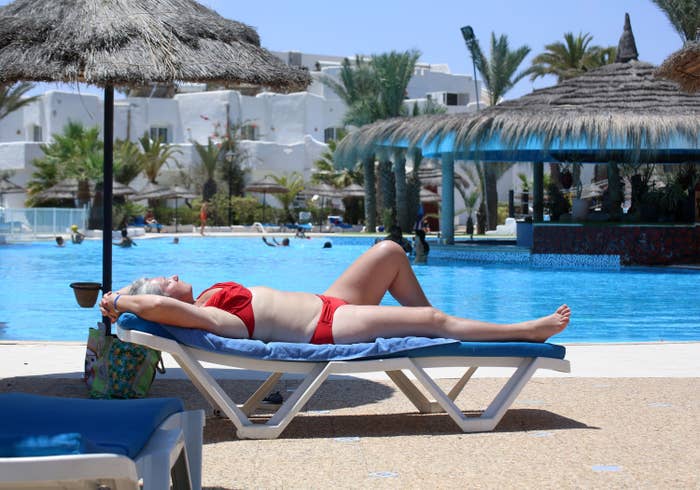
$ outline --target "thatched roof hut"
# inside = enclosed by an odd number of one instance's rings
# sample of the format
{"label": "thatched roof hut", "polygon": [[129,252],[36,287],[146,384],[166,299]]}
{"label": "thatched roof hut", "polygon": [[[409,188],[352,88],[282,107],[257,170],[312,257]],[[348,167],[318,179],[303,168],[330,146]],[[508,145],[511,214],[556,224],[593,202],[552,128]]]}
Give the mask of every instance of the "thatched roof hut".
{"label": "thatched roof hut", "polygon": [[348,136],[338,147],[337,151],[344,164],[381,146],[420,147],[424,155],[454,153],[457,158],[490,160],[539,161],[573,160],[578,161],[639,161],[664,162],[696,160],[700,157],[700,95],[682,92],[676,83],[655,77],[655,66],[637,60],[637,52],[628,16],[626,16],[625,29],[620,41],[617,62],[591,71],[548,88],[536,90],[525,96],[490,107],[477,114],[457,114],[394,119],[371,124]]}
{"label": "thatched roof hut", "polygon": [[666,59],[656,72],[658,76],[670,79],[678,83],[682,89],[691,92],[696,92],[700,91],[700,29],[695,41],[687,43],[682,49],[674,53]]}
{"label": "thatched roof hut", "polygon": [[260,40],[255,30],[244,24],[223,18],[215,12],[191,0],[59,0],[17,0],[0,9],[0,82],[7,84],[21,80],[42,81],[80,82],[96,85],[132,86],[179,81],[216,82],[263,86],[286,91],[302,90],[312,81],[305,70],[290,68],[260,45]]}

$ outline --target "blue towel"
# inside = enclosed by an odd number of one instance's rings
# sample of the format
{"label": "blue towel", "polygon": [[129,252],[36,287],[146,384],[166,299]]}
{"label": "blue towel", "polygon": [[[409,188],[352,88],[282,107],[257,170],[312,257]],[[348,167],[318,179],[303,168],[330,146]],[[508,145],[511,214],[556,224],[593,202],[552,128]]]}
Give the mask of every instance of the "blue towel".
{"label": "blue towel", "polygon": [[115,453],[134,458],[143,448],[153,432],[169,415],[185,410],[181,400],[173,398],[160,398],[129,400],[93,400],[43,396],[20,393],[0,393],[0,457],[41,456],[64,454],[103,453]]}
{"label": "blue towel", "polygon": [[326,344],[320,345],[304,343],[274,342],[267,343],[257,340],[226,338],[198,329],[175,327],[144,320],[130,313],[120,315],[119,323],[123,328],[142,331],[173,340],[188,346],[214,352],[267,360],[292,361],[317,361],[370,359],[394,357],[457,356],[480,356],[501,357],[506,356],[563,358],[565,354],[564,347],[546,343],[510,342],[462,342],[452,339],[417,337],[379,338],[372,342],[349,344]]}

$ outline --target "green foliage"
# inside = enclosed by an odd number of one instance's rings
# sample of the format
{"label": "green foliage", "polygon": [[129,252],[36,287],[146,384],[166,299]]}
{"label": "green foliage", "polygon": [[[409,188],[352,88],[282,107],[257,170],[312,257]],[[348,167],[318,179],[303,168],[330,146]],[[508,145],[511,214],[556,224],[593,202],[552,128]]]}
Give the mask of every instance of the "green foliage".
{"label": "green foliage", "polygon": [[206,180],[203,187],[203,199],[209,201],[216,192],[218,188],[214,179],[217,166],[221,154],[221,150],[219,146],[213,142],[211,138],[209,138],[206,146],[195,141],[194,144],[195,149],[200,159],[199,170],[206,175]]}
{"label": "green foliage", "polygon": [[137,177],[143,170],[143,161],[142,154],[136,144],[130,141],[120,140],[116,140],[114,146],[114,179],[118,182],[127,185]]}
{"label": "green foliage", "polygon": [[513,51],[510,50],[507,35],[501,35],[498,39],[492,31],[490,54],[488,58],[484,55],[477,39],[467,45],[469,49],[477,69],[481,75],[483,83],[489,95],[489,105],[496,105],[507,92],[519,81],[527,75],[529,71],[522,71],[516,74],[519,66],[530,51],[529,46],[522,46]]}
{"label": "green foliage", "polygon": [[414,72],[416,63],[420,55],[415,49],[401,53],[394,51],[374,56],[371,61],[372,68],[378,80],[379,90],[377,102],[379,107],[377,111],[381,119],[406,115],[406,111],[403,102],[406,96],[407,87]]}
{"label": "green foliage", "polygon": [[[144,206],[128,201],[121,203],[114,203],[112,209],[112,219],[115,229],[120,229],[132,221],[135,216],[144,216],[146,209]],[[156,213],[156,215],[160,221],[160,214]]]}
{"label": "green foliage", "polygon": [[284,213],[284,220],[288,222],[295,222],[296,220],[292,214],[290,208],[297,196],[304,188],[303,176],[297,172],[292,172],[291,175],[276,176],[271,174],[269,175],[277,184],[286,188],[288,192],[275,195],[282,204]]}
{"label": "green foliage", "polygon": [[695,40],[697,31],[700,26],[700,2],[697,0],[651,0],[667,17],[671,24],[678,33],[683,41],[686,42]]}
{"label": "green foliage", "polygon": [[150,183],[157,183],[157,178],[161,168],[170,158],[174,158],[175,154],[182,154],[180,150],[164,142],[158,136],[155,140],[151,140],[147,131],[139,140],[143,153],[143,170]]}
{"label": "green foliage", "polygon": [[4,85],[0,85],[0,120],[1,120],[11,113],[39,99],[40,96],[25,97],[27,92],[34,88],[33,84],[25,82],[21,82],[10,86]]}
{"label": "green foliage", "polygon": [[546,51],[533,58],[531,67],[528,71],[532,80],[547,75],[555,75],[560,83],[564,79],[576,77],[592,69],[614,62],[616,49],[613,45],[607,48],[589,45],[593,38],[589,33],[580,33],[576,36],[568,31],[564,36],[564,42],[558,41],[544,46]]}
{"label": "green foliage", "polygon": [[546,187],[549,208],[549,212],[552,221],[558,221],[560,216],[569,213],[571,206],[570,202],[564,196],[559,186],[554,182],[550,182]]}
{"label": "green foliage", "polygon": [[347,111],[343,121],[347,125],[361,126],[373,122],[378,119],[375,109],[379,82],[370,64],[364,61],[362,56],[356,55],[354,66],[347,58],[343,60],[338,82],[327,76],[321,78],[321,82],[333,90],[347,106]]}
{"label": "green foliage", "polygon": [[[70,122],[63,128],[63,134],[53,136],[53,141],[49,144],[39,145],[45,156],[33,161],[35,169],[28,184],[29,196],[34,196],[38,193],[56,184],[63,179],[74,178],[80,180],[92,180],[98,182],[102,181],[102,174],[103,144],[99,137],[99,131],[98,127],[86,128],[80,123]],[[30,197],[29,204],[34,203],[34,199]]]}

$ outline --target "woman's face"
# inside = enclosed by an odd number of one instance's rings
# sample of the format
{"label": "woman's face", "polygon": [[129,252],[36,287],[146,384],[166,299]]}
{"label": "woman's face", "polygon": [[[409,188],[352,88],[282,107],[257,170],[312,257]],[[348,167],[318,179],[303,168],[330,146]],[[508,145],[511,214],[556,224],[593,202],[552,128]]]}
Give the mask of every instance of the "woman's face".
{"label": "woman's face", "polygon": [[157,282],[166,296],[182,301],[193,302],[192,285],[184,281],[180,281],[179,276],[174,275],[169,277],[160,277],[152,279],[152,281]]}

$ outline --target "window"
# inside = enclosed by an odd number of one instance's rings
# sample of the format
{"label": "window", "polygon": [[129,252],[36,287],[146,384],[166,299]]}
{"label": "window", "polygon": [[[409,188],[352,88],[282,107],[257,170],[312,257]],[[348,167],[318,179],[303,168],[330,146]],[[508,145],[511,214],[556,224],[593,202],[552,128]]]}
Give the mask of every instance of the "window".
{"label": "window", "polygon": [[327,143],[332,140],[338,141],[340,138],[342,130],[342,128],[333,127],[329,127],[324,130],[324,142]]}
{"label": "window", "polygon": [[154,141],[159,138],[161,142],[166,143],[169,141],[168,136],[168,127],[154,127],[156,126],[150,128],[150,139]]}
{"label": "window", "polygon": [[467,105],[469,100],[469,93],[443,93],[443,101],[444,105],[451,106],[456,106]]}
{"label": "window", "polygon": [[43,139],[42,127],[37,125],[33,125],[32,130],[32,141],[36,142],[40,142],[44,140]]}
{"label": "window", "polygon": [[259,133],[257,125],[253,124],[248,124],[242,126],[240,130],[241,140],[248,140],[255,141],[259,139]]}

